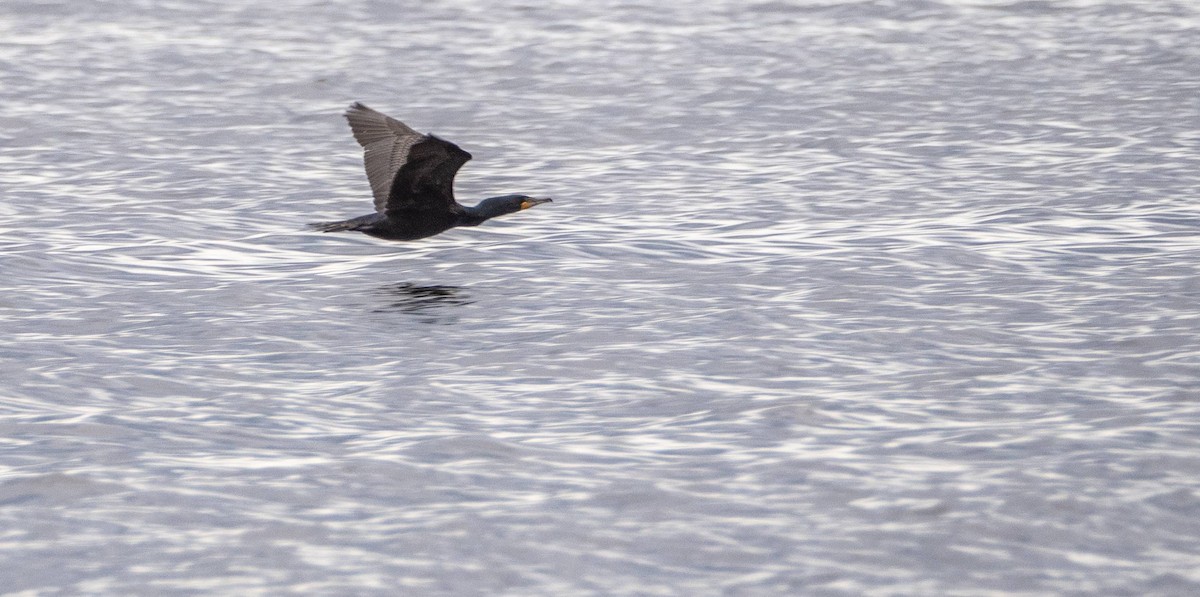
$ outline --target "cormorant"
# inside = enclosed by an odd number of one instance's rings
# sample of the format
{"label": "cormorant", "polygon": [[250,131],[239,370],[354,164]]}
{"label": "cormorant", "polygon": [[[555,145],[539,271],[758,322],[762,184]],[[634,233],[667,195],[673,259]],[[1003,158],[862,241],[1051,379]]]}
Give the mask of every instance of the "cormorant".
{"label": "cormorant", "polygon": [[325,232],[358,231],[381,239],[406,241],[432,236],[457,226],[475,226],[491,218],[523,210],[552,200],[515,194],[489,198],[470,208],[456,202],[453,192],[453,181],[457,171],[473,156],[452,143],[432,135],[421,134],[402,123],[356,101],[345,113],[355,138],[364,149],[365,169],[374,195],[375,213],[343,221],[308,224],[311,228]]}

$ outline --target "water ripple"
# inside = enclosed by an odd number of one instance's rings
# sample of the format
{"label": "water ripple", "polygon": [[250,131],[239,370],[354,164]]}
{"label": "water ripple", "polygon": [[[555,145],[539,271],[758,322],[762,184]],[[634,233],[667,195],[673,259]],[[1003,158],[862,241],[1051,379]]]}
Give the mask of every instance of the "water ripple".
{"label": "water ripple", "polygon": [[[1194,594],[1197,507],[1198,225],[1195,8],[1183,3],[713,2],[700,7],[619,1],[542,7],[352,5],[298,0],[235,8],[212,2],[56,3],[16,0],[0,6],[0,125],[1,332],[0,390],[0,543],[23,574],[5,584],[14,593],[186,593],[475,594]],[[509,191],[555,196],[554,204],[410,245],[305,231],[304,223],[362,214],[370,207],[359,155],[337,111],[350,100],[362,100],[461,144],[474,154],[456,186],[463,202]]]}

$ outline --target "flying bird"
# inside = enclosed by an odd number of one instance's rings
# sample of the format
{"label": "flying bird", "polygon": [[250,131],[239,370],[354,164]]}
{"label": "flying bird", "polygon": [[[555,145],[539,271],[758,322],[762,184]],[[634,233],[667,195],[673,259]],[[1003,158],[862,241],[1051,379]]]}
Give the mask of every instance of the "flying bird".
{"label": "flying bird", "polygon": [[345,114],[356,140],[364,149],[365,170],[374,196],[375,213],[341,221],[308,224],[313,229],[325,232],[355,231],[386,240],[408,241],[432,236],[457,226],[476,226],[489,219],[550,202],[551,198],[537,198],[516,194],[487,198],[474,207],[463,206],[454,199],[453,181],[457,171],[473,156],[454,144],[430,134],[421,134],[401,122],[355,101]]}

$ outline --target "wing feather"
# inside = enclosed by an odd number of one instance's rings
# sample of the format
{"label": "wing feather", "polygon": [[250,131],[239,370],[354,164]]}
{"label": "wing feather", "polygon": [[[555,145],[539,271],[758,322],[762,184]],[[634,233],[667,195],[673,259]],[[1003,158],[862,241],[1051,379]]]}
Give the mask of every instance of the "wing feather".
{"label": "wing feather", "polygon": [[457,172],[472,156],[454,144],[432,135],[427,135],[425,139],[411,146],[406,161],[396,173],[386,207],[388,213],[416,210],[429,210],[453,212],[461,212],[463,208],[456,202],[453,191],[453,181]]}
{"label": "wing feather", "polygon": [[364,149],[364,165],[373,194],[377,212],[385,212],[396,175],[406,163],[411,147],[429,138],[399,121],[374,110],[359,102],[354,102],[345,114],[356,140]]}

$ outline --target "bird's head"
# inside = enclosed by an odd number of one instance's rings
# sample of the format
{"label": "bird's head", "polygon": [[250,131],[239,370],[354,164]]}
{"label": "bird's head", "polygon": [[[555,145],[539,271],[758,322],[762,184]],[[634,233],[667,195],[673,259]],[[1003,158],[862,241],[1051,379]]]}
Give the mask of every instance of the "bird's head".
{"label": "bird's head", "polygon": [[474,209],[478,214],[486,218],[490,218],[527,209],[539,204],[551,202],[551,198],[536,198],[524,195],[514,194],[490,198],[483,200]]}

